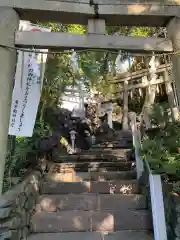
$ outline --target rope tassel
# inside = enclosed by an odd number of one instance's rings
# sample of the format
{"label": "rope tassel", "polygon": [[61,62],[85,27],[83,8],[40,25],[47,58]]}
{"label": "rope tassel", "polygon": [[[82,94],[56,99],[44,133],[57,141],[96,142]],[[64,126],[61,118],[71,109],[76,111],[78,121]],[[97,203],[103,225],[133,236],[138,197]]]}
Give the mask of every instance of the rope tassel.
{"label": "rope tassel", "polygon": [[158,84],[156,89],[157,93],[159,93],[160,92]]}

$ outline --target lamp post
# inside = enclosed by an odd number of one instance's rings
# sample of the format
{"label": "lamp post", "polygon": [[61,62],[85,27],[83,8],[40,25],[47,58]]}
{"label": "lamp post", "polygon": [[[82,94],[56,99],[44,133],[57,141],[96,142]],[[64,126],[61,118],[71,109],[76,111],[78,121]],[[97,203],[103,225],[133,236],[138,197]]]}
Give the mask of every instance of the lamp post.
{"label": "lamp post", "polygon": [[75,153],[75,143],[76,135],[76,131],[72,130],[70,132],[71,141],[72,147],[72,149]]}
{"label": "lamp post", "polygon": [[113,128],[113,124],[112,117],[113,106],[111,102],[109,103],[108,103],[106,107],[106,111],[108,119],[108,124],[110,128]]}

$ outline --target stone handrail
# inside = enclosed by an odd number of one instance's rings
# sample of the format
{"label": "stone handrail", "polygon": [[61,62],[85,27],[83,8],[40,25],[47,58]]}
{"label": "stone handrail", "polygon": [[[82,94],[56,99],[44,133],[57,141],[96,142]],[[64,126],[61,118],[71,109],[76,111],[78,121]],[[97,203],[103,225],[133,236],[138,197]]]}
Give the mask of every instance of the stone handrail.
{"label": "stone handrail", "polygon": [[29,233],[31,228],[30,223],[31,216],[34,212],[39,192],[40,186],[40,181],[43,174],[39,171],[34,171],[22,182],[15,186],[11,189],[3,194],[0,198],[0,239],[7,239],[11,240],[26,239]]}
{"label": "stone handrail", "polygon": [[143,173],[144,169],[144,164],[140,156],[141,140],[140,141],[141,135],[140,137],[140,132],[137,127],[136,120],[136,114],[132,112],[130,113],[129,114],[130,124],[132,132],[133,140],[133,144],[135,152],[136,166],[137,176],[137,180],[139,180]]}
{"label": "stone handrail", "polygon": [[133,147],[134,145],[136,164],[137,180],[140,180],[146,168],[148,171],[144,174],[149,174],[148,179],[150,188],[151,208],[153,220],[154,238],[156,240],[167,240],[167,233],[165,217],[164,204],[162,189],[161,176],[158,174],[153,174],[146,159],[144,160],[143,161],[140,155],[140,151],[142,147],[141,142],[141,135],[136,123],[136,114],[131,112],[129,116],[130,120],[133,138]]}

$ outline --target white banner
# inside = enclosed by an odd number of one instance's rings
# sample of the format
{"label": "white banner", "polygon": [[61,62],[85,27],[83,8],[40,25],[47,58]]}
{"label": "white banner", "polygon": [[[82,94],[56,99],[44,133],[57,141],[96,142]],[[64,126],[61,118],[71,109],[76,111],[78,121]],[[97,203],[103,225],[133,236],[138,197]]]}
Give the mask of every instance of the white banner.
{"label": "white banner", "polygon": [[[41,94],[41,90],[43,85],[43,81],[44,75],[47,56],[47,50],[40,50],[46,53],[44,54],[36,54],[32,52],[24,52],[20,51],[18,55],[18,60],[16,70],[15,79],[15,83],[13,91],[12,100],[10,121],[9,128],[9,135],[22,136],[30,137],[32,136],[36,118],[39,103]],[[50,31],[50,29],[46,29],[31,25],[31,24],[26,22],[26,24],[24,28],[21,27],[22,30],[31,31]]]}

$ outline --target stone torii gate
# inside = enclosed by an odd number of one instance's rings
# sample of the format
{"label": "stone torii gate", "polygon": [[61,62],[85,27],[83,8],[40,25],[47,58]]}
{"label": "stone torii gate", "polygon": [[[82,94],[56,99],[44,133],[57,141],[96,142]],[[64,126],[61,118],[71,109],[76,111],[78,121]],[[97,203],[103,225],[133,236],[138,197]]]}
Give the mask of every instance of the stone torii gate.
{"label": "stone torii gate", "polygon": [[[177,0],[149,0],[139,3],[134,0],[129,1],[111,0],[62,0],[53,1],[49,0],[0,0],[0,45],[3,45],[12,47],[16,46],[21,47],[49,48],[64,49],[74,48],[109,49],[123,49],[128,51],[143,52],[149,51],[154,52],[170,52],[180,50],[180,2]],[[16,64],[16,51],[12,49],[1,47],[0,50],[0,183],[0,193],[2,188],[8,130],[10,113],[12,89],[13,85],[14,72]],[[38,20],[43,21],[55,21],[66,24],[87,24],[89,33],[85,35],[62,33],[28,32],[18,32],[19,19],[24,20],[34,21]],[[110,25],[139,26],[167,26],[169,39],[161,38],[127,37],[123,36],[109,36],[105,35],[105,24]],[[180,56],[176,55],[173,59],[174,74],[175,78],[178,98],[180,103]]]}

